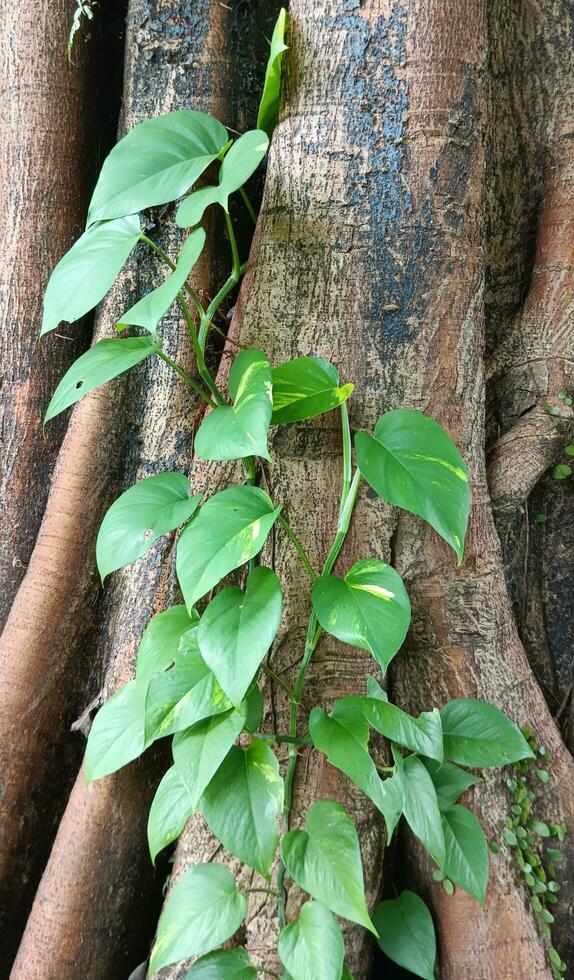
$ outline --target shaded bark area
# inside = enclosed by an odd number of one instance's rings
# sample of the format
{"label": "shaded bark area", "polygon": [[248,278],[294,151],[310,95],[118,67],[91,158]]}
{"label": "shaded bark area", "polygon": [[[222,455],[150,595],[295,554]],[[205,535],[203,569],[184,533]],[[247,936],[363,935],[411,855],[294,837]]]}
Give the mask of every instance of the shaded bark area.
{"label": "shaded bark area", "polygon": [[[145,957],[157,913],[161,882],[151,868],[145,833],[149,805],[159,777],[157,753],[148,760],[87,787],[82,770],[78,775],[35,900],[11,976],[15,977],[122,979]],[[252,94],[260,89],[266,52],[264,40],[275,12],[258,3],[226,5],[210,0],[186,4],[140,0],[129,4],[122,130],[170,109],[193,108],[210,112],[235,129],[251,124],[256,115]],[[115,386],[90,395],[75,408],[59,464],[78,487],[84,486],[94,461],[82,451],[82,472],[77,472],[78,446],[73,432],[84,432],[90,419],[95,441],[103,444],[105,485],[95,496],[95,509],[86,523],[81,551],[76,541],[68,542],[80,576],[93,571],[94,542],[103,508],[120,490],[155,472],[188,469],[199,407],[179,378],[157,359]],[[114,576],[100,597],[97,626],[91,634],[90,679],[99,703],[132,676],[137,646],[149,618],[177,598],[170,563],[174,540],[162,539],[146,557]],[[140,294],[158,284],[166,275],[153,257],[141,254],[121,278],[118,295],[103,304],[97,316],[96,338],[110,334],[115,318]],[[219,224],[210,220],[211,239],[192,275],[193,287],[206,298],[211,296],[227,273],[228,259]],[[167,354],[192,371],[191,346],[183,320],[174,311],[161,324]],[[183,236],[173,225],[173,207],[154,210],[148,233],[174,258]],[[243,48],[252,49],[250,94],[237,98],[242,67],[235,55],[238,27],[245,28],[249,11],[251,34]],[[71,625],[63,609],[58,614],[66,634]],[[36,579],[41,583],[46,569],[39,565]],[[65,588],[74,589],[73,580],[65,579]],[[55,509],[62,500],[53,490]]]}

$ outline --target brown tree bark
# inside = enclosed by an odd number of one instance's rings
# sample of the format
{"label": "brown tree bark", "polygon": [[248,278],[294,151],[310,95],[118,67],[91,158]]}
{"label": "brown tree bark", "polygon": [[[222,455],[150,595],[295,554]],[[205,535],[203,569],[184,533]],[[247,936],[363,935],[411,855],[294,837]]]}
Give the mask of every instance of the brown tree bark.
{"label": "brown tree bark", "polygon": [[[157,758],[86,787],[83,770],[78,775],[41,882],[11,976],[55,980],[80,977],[125,980],[126,973],[145,958],[160,894],[147,849],[145,830],[149,806],[158,778]],[[180,3],[137,0],[130,4],[127,26],[123,129],[169,109],[194,108],[210,112],[235,129],[250,126],[257,113],[252,97],[259,87],[233,83],[243,70],[236,56],[236,33],[242,32],[242,60],[253,48],[254,74],[261,83],[265,44],[274,13],[259,3],[223,5],[213,0],[202,0],[183,10]],[[79,495],[89,481],[102,475],[106,483],[94,491],[94,513],[87,515],[78,541],[78,506],[70,507],[74,536],[58,545],[58,554],[75,563],[75,579],[61,573],[66,594],[77,588],[77,576],[93,575],[94,541],[104,507],[120,489],[153,472],[188,469],[198,407],[178,377],[159,361],[125,382],[90,395],[75,408],[58,466]],[[115,575],[105,590],[91,644],[103,700],[131,677],[139,639],[150,616],[174,600],[174,581],[168,567],[173,541],[167,538],[136,564]],[[103,303],[97,318],[96,338],[110,334],[115,317],[129,305],[125,291],[156,284],[165,276],[153,258],[133,263],[131,272],[121,278],[120,294]],[[227,245],[220,249],[221,229],[212,223],[210,241],[193,273],[194,287],[209,298],[227,272]],[[162,323],[168,355],[191,369],[191,348],[184,320],[174,314]],[[175,255],[182,234],[173,231],[172,209],[157,215],[157,241],[167,253]],[[52,518],[62,534],[62,484],[54,486],[45,524]],[[60,598],[48,616],[61,624],[62,635],[69,636],[70,621]],[[42,559],[36,567],[33,586],[42,588],[47,570]],[[91,445],[86,448],[85,431],[91,432]],[[68,670],[77,662],[70,650]]]}
{"label": "brown tree bark", "polygon": [[24,0],[19,4],[0,3],[0,114],[2,133],[0,156],[0,203],[4,229],[0,281],[0,358],[3,392],[0,420],[2,459],[0,477],[0,630],[4,624],[12,601],[25,572],[45,506],[53,466],[66,424],[60,419],[43,435],[41,418],[58,377],[89,343],[89,324],[79,324],[73,332],[64,329],[54,338],[50,349],[36,343],[41,323],[43,289],[55,264],[82,230],[86,204],[95,172],[97,144],[96,71],[97,35],[90,46],[83,45],[73,66],[67,60],[66,45],[75,4],[69,0],[59,0],[46,6]]}

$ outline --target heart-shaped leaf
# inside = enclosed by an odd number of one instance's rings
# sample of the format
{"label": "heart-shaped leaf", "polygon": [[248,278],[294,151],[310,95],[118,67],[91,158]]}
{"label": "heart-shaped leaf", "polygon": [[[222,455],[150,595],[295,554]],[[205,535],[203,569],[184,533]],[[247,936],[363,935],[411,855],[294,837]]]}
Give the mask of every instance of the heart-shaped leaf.
{"label": "heart-shaped leaf", "polygon": [[255,348],[239,352],[234,361],[229,376],[229,392],[234,402],[233,406],[223,406],[213,409],[202,422],[195,439],[195,453],[204,460],[227,460],[244,458],[254,454],[269,460],[267,437],[272,408],[271,370],[265,355]]}
{"label": "heart-shaped leaf", "polygon": [[527,758],[532,758],[533,754],[524,737],[515,724],[493,705],[480,700],[461,698],[448,702],[441,710],[444,738],[445,754],[449,760],[459,764],[475,768],[502,766]]}
{"label": "heart-shaped leaf", "polygon": [[192,803],[186,788],[179,777],[174,765],[164,775],[158,787],[150,808],[147,829],[148,843],[151,856],[153,862],[160,851],[179,837],[189,817],[193,811]]}
{"label": "heart-shaped leaf", "polygon": [[346,697],[335,702],[330,716],[320,707],[313,708],[309,717],[309,732],[315,747],[326,754],[329,762],[347,775],[372,801],[384,816],[387,827],[387,834],[389,842],[402,811],[402,784],[394,778],[381,780],[374,762],[368,752],[369,726],[363,712],[365,698],[355,697]]}
{"label": "heart-shaped leaf", "polygon": [[456,803],[463,793],[473,785],[481,782],[480,778],[449,762],[440,763],[431,759],[422,760],[430,775],[436,790],[439,807],[442,811]]}
{"label": "heart-shaped leaf", "polygon": [[229,149],[221,166],[218,185],[203,187],[189,195],[181,204],[176,215],[176,223],[183,228],[195,225],[202,219],[205,208],[214,203],[218,203],[225,211],[229,212],[228,197],[241,188],[256,170],[266,153],[270,142],[266,134],[261,130],[251,130],[243,134]]}
{"label": "heart-shaped leaf", "polygon": [[473,897],[482,905],[485,899],[488,881],[489,868],[488,845],[482,828],[475,814],[464,806],[454,805],[444,811],[442,819],[446,851],[445,860],[441,867],[447,877]]}
{"label": "heart-shaped leaf", "polygon": [[104,339],[98,342],[75,361],[63,377],[56,389],[48,406],[45,417],[45,423],[72,405],[94,389],[104,384],[128,370],[153,353],[161,349],[152,338],[133,337],[124,339]]}
{"label": "heart-shaped leaf", "polygon": [[123,493],[109,508],[100,526],[96,546],[96,559],[102,581],[112,572],[134,561],[146,553],[160,536],[173,530],[188,520],[199,506],[201,495],[192,495],[188,479],[183,473],[171,472],[151,476],[140,481]]}
{"label": "heart-shaped leaf", "polygon": [[401,578],[393,568],[377,560],[369,559],[355,563],[343,579],[333,575],[322,576],[315,582],[312,595],[313,606],[319,622],[324,629],[342,641],[370,652],[384,671],[404,641],[410,621],[410,602]]}
{"label": "heart-shaped leaf", "polygon": [[150,978],[163,967],[183,959],[211,951],[231,937],[239,927],[245,915],[246,903],[244,895],[238,891],[234,880],[228,869],[223,864],[198,864],[179,879],[168,898],[159,921],[157,935],[150,959],[149,974]]}
{"label": "heart-shaped leaf", "polygon": [[403,786],[403,811],[405,818],[411,829],[438,864],[442,867],[445,857],[445,845],[441,814],[439,808],[435,789],[430,776],[423,764],[416,756],[410,756],[402,760],[396,755],[397,770]]}
{"label": "heart-shaped leaf", "polygon": [[88,225],[98,220],[132,214],[150,207],[170,202],[182,196],[204,171],[221,153],[228,140],[228,133],[222,124],[207,114],[191,110],[179,110],[146,120],[138,125],[117,143],[104,162],[89,208]]}
{"label": "heart-shaped leaf", "polygon": [[281,65],[283,54],[287,49],[284,40],[287,21],[286,9],[281,8],[272,35],[270,52],[267,65],[263,91],[258,113],[257,126],[271,136],[278,118],[279,109],[281,74]]}
{"label": "heart-shaped leaf", "polygon": [[379,698],[365,698],[364,703],[364,715],[373,727],[387,738],[411,750],[441,762],[443,758],[443,739],[440,713],[436,709],[432,712],[423,713],[418,719],[413,718],[391,703],[383,701]]}
{"label": "heart-shaped leaf", "polygon": [[434,927],[431,915],[423,900],[412,891],[403,891],[398,898],[381,902],[375,910],[373,917],[379,936],[379,945],[388,958],[413,974],[426,980],[434,980],[434,968],[436,957],[436,941]]}
{"label": "heart-shaped leaf", "polygon": [[176,735],[173,741],[173,754],[175,766],[179,776],[189,793],[195,810],[203,793],[225,758],[242,730],[245,722],[245,711],[238,711],[234,709],[218,716],[208,718],[196,724],[191,728]]}
{"label": "heart-shaped leaf", "polygon": [[279,773],[279,764],[273,751],[262,740],[254,740],[247,749],[234,746],[205,790],[200,805],[204,817],[211,830],[229,851],[269,880],[271,866],[278,843],[277,818],[283,807],[283,781]]}
{"label": "heart-shaped leaf", "polygon": [[270,497],[260,488],[250,486],[236,486],[224,490],[210,498],[203,506],[194,520],[183,532],[178,542],[176,565],[177,575],[188,609],[214,587],[224,576],[256,555],[260,551],[273,524],[279,515],[281,507],[274,508]]}
{"label": "heart-shaped leaf", "polygon": [[214,676],[205,663],[198,650],[188,652],[185,658],[172,669],[155,675],[150,679],[145,702],[145,723],[146,745],[157,739],[181,731],[201,721],[228,712],[232,706]]}
{"label": "heart-shaped leaf", "polygon": [[358,837],[354,824],[340,805],[330,800],[319,800],[308,811],[305,830],[293,830],[287,833],[282,841],[282,857],[288,872],[298,884],[314,898],[323,903],[333,912],[359,924],[374,932],[365,901],[362,864]]}
{"label": "heart-shaped leaf", "polygon": [[278,952],[282,963],[292,980],[340,980],[344,965],[344,942],[340,927],[331,912],[322,904],[310,901],[303,904],[298,919],[283,929],[280,934],[278,942]]}
{"label": "heart-shaped leaf", "polygon": [[183,287],[191,270],[199,258],[205,243],[205,231],[200,228],[192,232],[183,244],[173,273],[159,286],[149,292],[124,314],[120,318],[115,328],[119,331],[130,325],[141,326],[155,336],[157,325],[177,298],[178,294]]}
{"label": "heart-shaped leaf", "polygon": [[135,680],[132,680],[115,693],[98,711],[90,728],[85,755],[85,765],[86,781],[90,782],[114,772],[141,755],[145,747],[144,732],[144,702],[141,692],[137,689]]}
{"label": "heart-shaped leaf", "polygon": [[241,703],[263,659],[271,646],[280,624],[282,599],[279,580],[274,572],[264,567],[256,567],[248,574],[245,593],[233,585],[224,589],[210,602],[203,614],[198,631],[198,641],[202,656],[213,672],[223,690],[236,706]]}
{"label": "heart-shaped leaf", "polygon": [[373,438],[363,431],[355,435],[355,446],[359,468],[367,481],[380,497],[425,519],[456,552],[459,564],[462,559],[470,506],[470,494],[467,470],[464,462],[452,440],[438,423],[418,412],[406,409],[398,409],[387,413],[377,421]]}
{"label": "heart-shaped leaf", "polygon": [[155,615],[148,624],[142,636],[137,655],[136,672],[136,682],[141,691],[146,692],[151,678],[155,673],[163,671],[174,663],[182,640],[186,633],[196,627],[199,621],[199,617],[193,608],[190,615],[184,604],[177,604],[162,612]]}
{"label": "heart-shaped leaf", "polygon": [[247,953],[244,948],[238,947],[232,950],[222,949],[208,954],[195,962],[185,976],[184,980],[257,980],[257,970],[251,963]]}
{"label": "heart-shaped leaf", "polygon": [[272,425],[284,424],[316,417],[338,406],[348,399],[354,389],[354,385],[349,383],[341,387],[339,373],[332,363],[317,357],[299,357],[280,365],[272,370],[273,394],[273,406]]}
{"label": "heart-shaped leaf", "polygon": [[96,306],[111,287],[117,275],[140,238],[141,232],[139,218],[134,215],[100,223],[87,230],[57,264],[53,271],[45,291],[43,317],[40,336],[56,328],[61,321],[75,322]]}

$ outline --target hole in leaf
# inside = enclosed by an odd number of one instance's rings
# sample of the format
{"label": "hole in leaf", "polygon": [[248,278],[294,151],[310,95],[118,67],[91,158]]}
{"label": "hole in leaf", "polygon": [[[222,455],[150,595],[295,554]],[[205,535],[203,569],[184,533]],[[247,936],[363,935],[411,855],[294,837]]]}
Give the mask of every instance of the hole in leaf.
{"label": "hole in leaf", "polygon": [[81,380],[77,382],[75,387],[78,389],[82,387],[84,383],[84,380]]}
{"label": "hole in leaf", "polygon": [[144,539],[148,540],[153,534],[153,529],[150,528],[144,531]]}

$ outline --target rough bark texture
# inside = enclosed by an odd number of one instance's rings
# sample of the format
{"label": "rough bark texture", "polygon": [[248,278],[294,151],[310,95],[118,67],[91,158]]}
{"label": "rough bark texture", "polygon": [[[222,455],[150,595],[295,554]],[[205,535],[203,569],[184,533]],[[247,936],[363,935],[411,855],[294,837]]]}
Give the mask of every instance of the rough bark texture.
{"label": "rough bark texture", "polygon": [[62,372],[89,342],[88,323],[54,339],[51,348],[36,343],[41,321],[43,288],[54,265],[81,231],[96,160],[97,113],[95,59],[98,51],[95,36],[91,48],[84,47],[74,67],[67,62],[66,44],[75,3],[69,0],[40,5],[24,0],[17,4],[3,1],[0,5],[0,115],[2,134],[0,157],[0,203],[5,231],[0,269],[0,371],[4,396],[0,411],[0,441],[3,449],[0,472],[0,630],[4,624],[14,596],[25,573],[46,502],[52,470],[66,424],[61,419],[43,435],[42,417],[50,395]]}
{"label": "rough bark texture", "polygon": [[[12,977],[70,980],[79,976],[123,980],[127,972],[146,956],[157,898],[145,834],[148,810],[157,779],[157,758],[87,787],[82,772],[78,775],[32,910],[13,971]],[[186,4],[138,0],[129,5],[123,126],[127,130],[142,119],[173,109],[191,107],[210,112],[235,128],[243,128],[253,119],[252,85],[233,85],[234,32],[251,20],[254,50],[260,51],[252,71],[259,86],[264,42],[270,19],[259,3],[223,5],[213,0]],[[69,507],[74,539],[69,543],[78,576],[93,572],[94,540],[104,505],[123,487],[155,472],[188,469],[198,407],[179,378],[158,360],[113,388],[94,393],[76,407],[59,463],[78,493],[83,493],[95,463],[106,487],[97,487],[95,512],[83,522],[81,548],[77,541],[80,507]],[[103,699],[131,677],[138,643],[149,617],[174,599],[174,582],[168,566],[173,543],[169,537],[158,544],[145,558],[113,577],[100,604],[98,628],[93,636],[92,678],[97,673]],[[184,322],[174,314],[162,322],[167,354],[190,369],[191,347]],[[192,275],[196,289],[210,297],[222,278],[221,254],[212,246],[206,248]],[[120,287],[122,308],[117,296],[102,305],[98,315],[96,337],[109,335],[115,318],[128,304],[125,294],[130,275],[124,275]],[[153,257],[132,263],[131,287],[147,290],[165,275]],[[168,253],[174,253],[182,237],[173,230],[172,208],[158,214],[154,236]],[[54,486],[52,498],[56,524],[61,533],[61,487]],[[76,442],[91,430],[98,455],[96,459]],[[69,636],[70,622],[61,608],[50,615],[62,623],[62,633]],[[77,582],[62,574],[65,590],[77,589]],[[40,562],[35,580],[42,586],[46,570]],[[218,240],[212,223],[212,241]]]}

